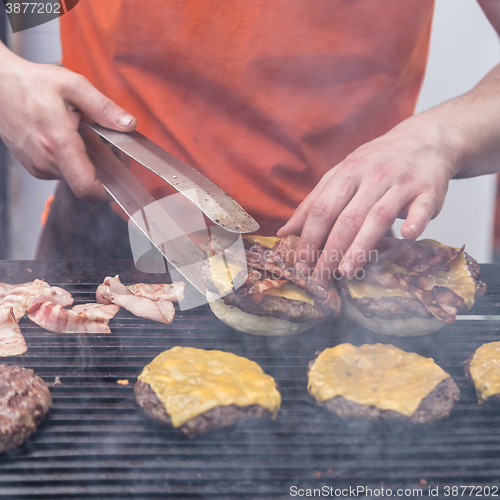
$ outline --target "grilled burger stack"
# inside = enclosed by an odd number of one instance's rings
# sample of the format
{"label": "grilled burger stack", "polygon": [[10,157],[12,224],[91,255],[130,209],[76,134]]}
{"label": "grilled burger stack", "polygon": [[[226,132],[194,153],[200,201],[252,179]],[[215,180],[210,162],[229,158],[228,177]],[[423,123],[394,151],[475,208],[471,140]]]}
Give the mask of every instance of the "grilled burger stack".
{"label": "grilled burger stack", "polygon": [[314,326],[323,324],[327,317],[340,315],[341,302],[337,292],[333,287],[326,289],[294,269],[295,252],[299,239],[296,235],[283,238],[253,236],[243,238],[243,251],[234,248],[235,239],[228,237],[213,238],[205,248],[209,256],[208,263],[205,267],[203,276],[211,309],[219,319],[236,330],[259,335],[275,336],[302,332]]}
{"label": "grilled burger stack", "polygon": [[367,263],[359,277],[351,279],[342,278],[338,283],[343,303],[343,313],[354,322],[366,328],[380,333],[401,336],[423,335],[434,332],[456,320],[456,315],[470,310],[477,299],[486,293],[487,287],[483,282],[479,281],[480,269],[477,262],[462,249],[456,249],[428,239],[415,242],[390,238],[382,239],[377,247],[373,260]]}

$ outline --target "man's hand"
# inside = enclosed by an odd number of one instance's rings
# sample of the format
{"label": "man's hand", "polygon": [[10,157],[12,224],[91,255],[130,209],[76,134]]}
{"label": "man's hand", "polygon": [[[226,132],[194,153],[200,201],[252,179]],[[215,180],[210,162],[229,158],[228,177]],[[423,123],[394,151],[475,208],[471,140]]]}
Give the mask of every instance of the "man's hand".
{"label": "man's hand", "polygon": [[[441,139],[439,127],[432,124],[432,118],[422,115],[406,120],[388,133],[360,147],[326,174],[315,188],[298,208],[285,226],[278,233],[279,237],[292,233],[301,234],[301,239],[297,252],[297,269],[306,272],[315,266],[317,281],[325,285],[332,279],[333,273],[338,266],[343,275],[352,276],[356,269],[362,268],[370,256],[370,252],[387,232],[398,217],[407,218],[402,230],[403,238],[414,239],[421,234],[431,219],[439,213],[443,205],[449,181],[453,176],[457,160],[453,150],[443,146],[450,143]],[[324,249],[318,260],[318,250]]]}
{"label": "man's hand", "polygon": [[83,77],[64,68],[53,65],[36,64],[24,60],[15,55],[0,43],[0,137],[15,156],[31,174],[40,179],[65,179],[77,197],[84,199],[105,200],[107,196],[100,182],[96,179],[95,170],[87,155],[84,143],[77,131],[81,120],[93,122],[118,131],[130,132],[136,127],[136,119],[98,91]]}

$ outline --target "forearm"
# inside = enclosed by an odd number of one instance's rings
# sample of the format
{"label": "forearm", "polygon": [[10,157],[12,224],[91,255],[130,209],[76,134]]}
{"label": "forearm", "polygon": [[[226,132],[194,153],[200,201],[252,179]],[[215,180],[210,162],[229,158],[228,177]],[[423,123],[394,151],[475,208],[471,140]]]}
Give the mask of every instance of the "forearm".
{"label": "forearm", "polygon": [[452,178],[464,178],[493,173],[500,171],[500,65],[497,65],[469,92],[413,117],[414,120],[435,129],[436,133],[440,135],[442,147],[446,149],[445,154],[449,158]]}

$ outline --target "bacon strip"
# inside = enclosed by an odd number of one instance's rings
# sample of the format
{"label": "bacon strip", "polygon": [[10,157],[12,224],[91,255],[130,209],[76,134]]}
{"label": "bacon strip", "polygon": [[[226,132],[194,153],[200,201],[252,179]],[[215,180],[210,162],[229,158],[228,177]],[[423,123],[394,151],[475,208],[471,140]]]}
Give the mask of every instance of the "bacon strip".
{"label": "bacon strip", "polygon": [[405,268],[409,272],[415,272],[421,274],[429,274],[436,271],[449,271],[451,263],[464,251],[464,245],[458,252],[455,248],[449,247],[435,247],[417,244],[411,241],[401,240],[387,237],[383,237],[375,249],[378,251],[378,262],[387,261],[392,262]]}
{"label": "bacon strip", "polygon": [[111,319],[116,315],[120,308],[118,305],[112,304],[108,304],[89,303],[77,305],[72,308],[72,311],[92,321],[95,320],[109,321]]}
{"label": "bacon strip", "polygon": [[27,351],[27,346],[24,338],[21,332],[13,311],[12,307],[0,307],[0,356],[15,356],[23,354]]}
{"label": "bacon strip", "polygon": [[250,268],[259,269],[271,273],[273,279],[285,279],[290,281],[303,288],[314,296],[317,301],[336,315],[340,315],[341,305],[341,300],[336,290],[332,288],[326,289],[303,275],[294,268],[286,265],[282,255],[276,251],[258,243],[252,243],[244,241],[246,252],[247,262]]}
{"label": "bacon strip", "polygon": [[96,295],[97,302],[103,304],[115,304],[127,310],[137,316],[168,324],[172,322],[175,314],[175,310],[171,301],[161,297],[155,300],[141,296],[134,295],[126,286],[122,284],[118,276],[114,278],[110,277],[105,278],[104,282],[97,288]]}
{"label": "bacon strip", "polygon": [[389,288],[399,288],[415,296],[431,314],[444,323],[450,324],[456,321],[457,308],[463,304],[464,299],[445,287],[434,286],[433,282],[429,277],[412,275],[407,275],[400,273],[391,274],[380,270],[372,266],[367,265],[365,268],[367,281],[376,283]]}
{"label": "bacon strip", "polygon": [[89,319],[85,313],[79,314],[75,311],[64,309],[61,305],[50,301],[49,297],[39,296],[31,304],[27,310],[29,319],[39,326],[49,331],[56,333],[111,333],[107,323],[110,319]]}
{"label": "bacon strip", "polygon": [[262,272],[255,270],[251,270],[248,274],[245,283],[238,289],[238,294],[244,296],[248,296],[254,300],[259,301],[263,300],[263,293],[269,290],[281,288],[285,284],[287,280],[277,280],[264,278]]}
{"label": "bacon strip", "polygon": [[70,293],[58,287],[52,287],[44,281],[38,279],[31,282],[17,285],[9,285],[4,283],[0,283],[0,306],[12,308],[15,317],[18,322],[25,314],[27,307],[34,298],[40,295],[44,295],[51,301],[59,304],[64,307],[71,305],[73,302],[73,298]]}
{"label": "bacon strip", "polygon": [[59,287],[49,285],[49,284],[43,281],[41,287],[40,293],[46,297],[50,298],[50,301],[63,307],[67,307],[73,304],[74,300],[71,294],[65,290]]}
{"label": "bacon strip", "polygon": [[149,284],[141,283],[127,286],[128,289],[133,295],[147,298],[151,300],[165,299],[165,300],[181,302],[184,298],[185,282],[175,282],[171,284]]}
{"label": "bacon strip", "polygon": [[299,236],[290,235],[280,239],[274,246],[273,250],[280,254],[282,257],[284,262],[287,267],[294,267],[296,259],[296,250],[300,240]]}

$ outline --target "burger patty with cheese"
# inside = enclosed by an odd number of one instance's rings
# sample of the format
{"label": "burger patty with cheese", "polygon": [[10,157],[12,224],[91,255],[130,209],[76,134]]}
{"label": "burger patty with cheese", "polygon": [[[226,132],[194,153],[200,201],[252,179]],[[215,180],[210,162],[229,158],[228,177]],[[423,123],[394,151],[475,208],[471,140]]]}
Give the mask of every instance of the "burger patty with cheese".
{"label": "burger patty with cheese", "polygon": [[464,363],[465,374],[473,382],[477,395],[479,404],[490,403],[500,404],[500,342],[493,342],[482,345]]}
{"label": "burger patty with cheese", "polygon": [[245,236],[243,240],[244,252],[230,251],[233,238],[223,237],[213,238],[205,248],[210,257],[202,275],[208,291],[207,294],[212,311],[222,321],[236,330],[259,335],[284,335],[301,332],[314,326],[323,324],[328,316],[340,315],[341,301],[335,288],[326,289],[294,269],[295,253],[299,238],[293,235],[282,239],[273,237]]}
{"label": "burger patty with cheese", "polygon": [[476,261],[461,249],[446,246],[436,241],[427,239],[415,242],[390,238],[383,238],[375,250],[376,258],[366,264],[360,277],[350,279],[342,278],[338,283],[343,302],[343,313],[356,323],[371,330],[386,334],[403,336],[422,335],[434,332],[446,325],[454,322],[457,314],[470,310],[477,299],[486,293],[487,287],[483,282],[479,281],[480,269]]}
{"label": "burger patty with cheese", "polygon": [[309,364],[308,379],[308,390],[317,402],[344,420],[353,418],[375,420],[381,418],[404,421],[411,423],[425,423],[448,417],[460,394],[459,388],[450,376],[431,359],[412,353],[408,353],[391,345],[378,344],[356,347],[350,344],[343,344],[327,349]]}
{"label": "burger patty with cheese", "polygon": [[234,354],[215,350],[209,351],[188,347],[177,346],[160,354],[148,365],[144,368],[134,387],[136,401],[148,416],[159,423],[167,425],[190,437],[215,429],[233,425],[239,421],[255,418],[276,418],[281,402],[281,397],[274,379],[265,373],[257,363]]}

